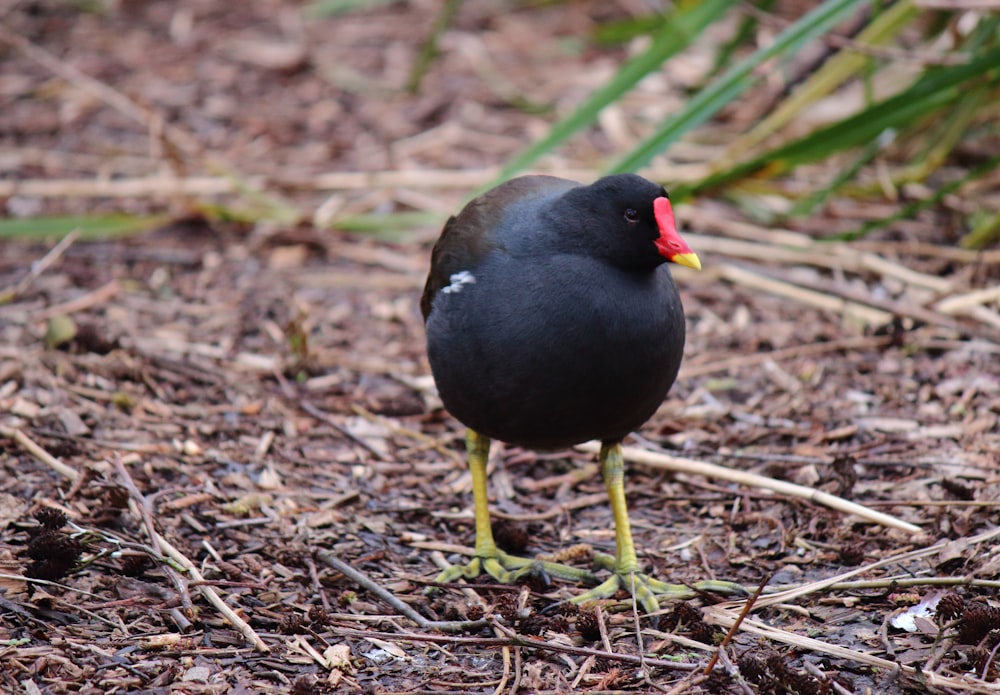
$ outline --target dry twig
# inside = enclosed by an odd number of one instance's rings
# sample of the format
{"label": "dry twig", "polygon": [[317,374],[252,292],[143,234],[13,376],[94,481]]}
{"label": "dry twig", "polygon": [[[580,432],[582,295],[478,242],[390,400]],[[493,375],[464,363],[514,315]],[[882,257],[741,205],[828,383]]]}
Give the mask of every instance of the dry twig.
{"label": "dry twig", "polygon": [[24,449],[38,460],[48,466],[60,475],[75,483],[80,479],[80,473],[50,454],[27,435],[20,429],[0,425],[0,435],[16,442]]}
{"label": "dry twig", "polygon": [[208,586],[205,579],[193,562],[177,549],[164,537],[155,530],[151,516],[143,510],[145,499],[135,484],[121,460],[116,456],[112,461],[120,482],[129,490],[132,512],[143,518],[150,540],[160,549],[161,553],[180,565],[187,571],[193,582],[197,583],[197,589],[208,602],[260,652],[269,653],[270,649],[249,624],[229,607],[212,586]]}
{"label": "dry twig", "polygon": [[[808,500],[846,513],[853,514],[868,521],[915,534],[924,533],[921,528],[892,516],[871,509],[825,492],[747,472],[735,470],[712,464],[626,446],[623,452],[626,460],[634,461],[654,468],[698,475],[725,480],[739,484],[767,489],[780,493]],[[582,452],[597,453],[600,446],[593,441],[577,446]]]}
{"label": "dry twig", "polygon": [[335,556],[331,551],[323,550],[317,554],[318,559],[377,596],[400,614],[416,623],[420,628],[438,630],[444,632],[463,632],[476,630],[486,626],[488,622],[484,620],[468,621],[431,621],[420,614],[364,574]]}
{"label": "dry twig", "polygon": [[79,238],[79,230],[72,230],[57,243],[39,260],[31,264],[28,273],[9,290],[0,290],[0,304],[4,304],[14,300],[17,296],[21,294],[49,267],[59,259],[72,244]]}
{"label": "dry twig", "polygon": [[752,610],[767,584],[770,580],[772,575],[767,575],[762,579],[754,593],[745,601],[743,607],[721,643],[707,664],[704,673],[706,676],[710,674],[715,665],[726,646],[729,644],[738,630],[740,625]]}
{"label": "dry twig", "polygon": [[36,314],[33,318],[44,320],[54,316],[76,313],[104,304],[116,295],[120,291],[120,286],[117,280],[112,280],[104,285],[80,297],[55,305],[50,306]]}

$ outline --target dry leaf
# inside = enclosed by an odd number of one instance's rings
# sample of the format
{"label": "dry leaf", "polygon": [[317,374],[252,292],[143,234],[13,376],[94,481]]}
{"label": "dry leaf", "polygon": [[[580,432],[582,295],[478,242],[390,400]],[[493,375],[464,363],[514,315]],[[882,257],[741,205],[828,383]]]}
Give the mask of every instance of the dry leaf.
{"label": "dry leaf", "polygon": [[326,648],[323,653],[326,668],[335,670],[352,672],[353,668],[350,661],[351,654],[349,645],[344,644],[336,644]]}

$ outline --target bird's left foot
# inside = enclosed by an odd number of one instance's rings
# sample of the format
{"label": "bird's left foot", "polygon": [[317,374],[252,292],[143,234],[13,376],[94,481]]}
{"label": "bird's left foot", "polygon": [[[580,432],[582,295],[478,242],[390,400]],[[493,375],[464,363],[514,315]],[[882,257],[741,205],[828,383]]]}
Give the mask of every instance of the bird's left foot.
{"label": "bird's left foot", "polygon": [[690,599],[702,593],[716,593],[726,595],[748,595],[747,590],[740,585],[732,582],[716,580],[706,580],[689,585],[681,584],[671,584],[651,577],[644,573],[625,571],[618,567],[614,556],[599,553],[595,558],[595,564],[612,572],[612,576],[601,584],[568,600],[572,603],[581,604],[595,600],[612,598],[621,588],[633,595],[637,603],[646,614],[654,614],[659,611],[659,598],[676,599]]}
{"label": "bird's left foot", "polygon": [[496,548],[484,554],[475,556],[470,562],[464,565],[455,565],[442,571],[435,580],[435,584],[451,583],[461,579],[471,580],[484,573],[491,576],[501,583],[513,583],[526,576],[536,576],[542,578],[547,584],[550,577],[555,577],[569,581],[591,585],[597,584],[598,580],[595,575],[587,570],[545,560],[524,558],[511,555]]}

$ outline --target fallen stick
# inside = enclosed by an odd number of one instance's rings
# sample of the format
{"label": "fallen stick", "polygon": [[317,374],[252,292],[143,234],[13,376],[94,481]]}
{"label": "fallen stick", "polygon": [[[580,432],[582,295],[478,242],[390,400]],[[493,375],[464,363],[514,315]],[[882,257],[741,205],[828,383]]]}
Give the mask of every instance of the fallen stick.
{"label": "fallen stick", "polygon": [[130,506],[133,512],[141,518],[154,546],[164,555],[183,567],[193,581],[198,584],[197,589],[207,601],[261,653],[269,653],[270,649],[248,623],[232,610],[212,587],[207,585],[204,578],[194,563],[170,543],[166,538],[156,531],[151,516],[146,508],[145,498],[135,484],[120,458],[115,457],[112,462],[120,481],[130,494]]}
{"label": "fallen stick", "polygon": [[16,428],[0,426],[0,436],[11,439],[19,444],[22,448],[44,464],[48,466],[60,475],[75,483],[79,480],[80,473],[50,454],[21,430]]}
{"label": "fallen stick", "polygon": [[[640,463],[653,468],[697,475],[724,480],[747,486],[762,488],[807,500],[847,513],[855,515],[868,521],[915,534],[922,534],[923,530],[919,527],[887,514],[879,512],[828,493],[788,482],[712,464],[626,446],[622,451],[626,460]],[[575,447],[579,450],[591,453],[598,453],[600,446],[597,442],[588,442]]]}

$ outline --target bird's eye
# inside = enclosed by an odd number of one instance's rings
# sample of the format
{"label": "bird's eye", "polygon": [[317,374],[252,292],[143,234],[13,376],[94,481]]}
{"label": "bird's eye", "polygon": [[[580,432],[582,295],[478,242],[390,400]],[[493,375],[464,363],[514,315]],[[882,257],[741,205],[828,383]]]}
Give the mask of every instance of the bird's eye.
{"label": "bird's eye", "polygon": [[636,223],[639,219],[639,214],[637,210],[629,208],[624,211],[624,216],[627,221],[631,223]]}

